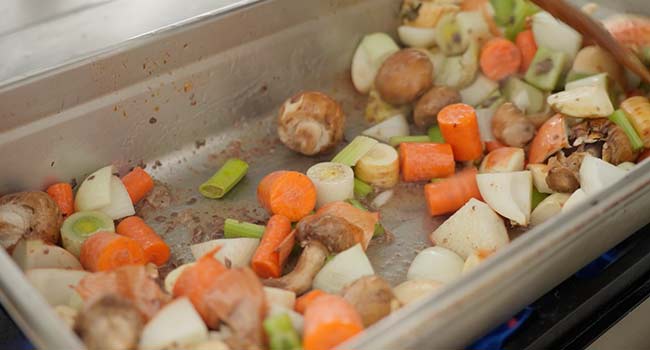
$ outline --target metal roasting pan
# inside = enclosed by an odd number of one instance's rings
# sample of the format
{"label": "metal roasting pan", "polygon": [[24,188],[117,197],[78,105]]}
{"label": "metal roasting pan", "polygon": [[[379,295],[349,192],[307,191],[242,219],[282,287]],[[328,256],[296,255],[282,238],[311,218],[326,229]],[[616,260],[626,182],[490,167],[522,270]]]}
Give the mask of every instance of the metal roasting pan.
{"label": "metal roasting pan", "polygon": [[[311,164],[333,157],[309,158],[290,153],[276,138],[274,121],[279,106],[286,98],[301,90],[323,90],[341,102],[350,122],[345,134],[348,140],[364,128],[363,113],[365,98],[354,93],[348,74],[352,54],[361,36],[378,30],[395,34],[400,0],[270,0],[243,2],[242,7],[218,10],[144,35],[91,56],[0,86],[0,194],[43,187],[57,180],[82,180],[87,174],[108,163],[114,163],[122,174],[137,164],[144,164],[157,180],[156,195],[137,210],[171,244],[174,256],[166,271],[191,259],[189,244],[220,237],[224,218],[230,217],[250,221],[263,221],[267,215],[256,203],[255,188],[262,176],[276,169],[306,170]],[[650,221],[650,162],[638,166],[620,183],[572,211],[523,234],[472,273],[428,299],[397,311],[343,347],[363,349],[434,349],[461,348],[524,307],[593,259]],[[373,242],[367,252],[377,272],[395,285],[403,281],[412,257],[429,245],[428,234],[444,220],[427,216],[420,185],[398,185],[394,198],[381,210],[382,222],[392,234]],[[0,300],[34,344],[42,349],[81,349],[81,342],[56,317],[4,250],[0,250]],[[223,200],[204,200],[195,189],[232,155],[251,162],[250,174]],[[646,0],[627,1],[623,7],[636,13],[648,8]]]}

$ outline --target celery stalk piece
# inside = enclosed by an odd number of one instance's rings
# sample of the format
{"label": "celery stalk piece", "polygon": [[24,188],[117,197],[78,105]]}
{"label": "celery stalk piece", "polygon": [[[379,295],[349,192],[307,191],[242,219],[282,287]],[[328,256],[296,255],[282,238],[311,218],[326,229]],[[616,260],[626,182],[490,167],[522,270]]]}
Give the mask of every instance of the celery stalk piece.
{"label": "celery stalk piece", "polygon": [[524,30],[526,26],[527,19],[535,14],[541,10],[538,7],[527,0],[514,0],[514,9],[512,15],[511,21],[508,25],[505,31],[505,36],[510,40],[515,40],[518,34]]}
{"label": "celery stalk piece", "polygon": [[359,209],[363,210],[367,210],[363,204],[357,200],[355,199],[348,199],[347,202],[353,206]]}
{"label": "celery stalk piece", "polygon": [[199,187],[199,192],[204,196],[208,198],[215,199],[221,198],[233,188],[247,173],[249,166],[247,163],[239,159],[232,158],[227,160],[225,164],[209,179]]}
{"label": "celery stalk piece", "polygon": [[372,186],[355,177],[354,182],[354,192],[357,197],[364,198],[372,192],[373,192],[373,190]]}
{"label": "celery stalk piece", "polygon": [[555,52],[544,47],[539,47],[530,66],[525,75],[525,80],[530,84],[544,91],[553,91],[557,85],[560,79],[560,76],[564,70],[565,63],[567,62],[567,57],[565,53],[559,51]]}
{"label": "celery stalk piece", "polygon": [[629,139],[634,150],[638,150],[644,147],[643,142],[631,123],[630,122],[625,112],[619,109],[612,114],[609,118],[609,120],[616,124],[624,130]]}
{"label": "celery stalk piece", "polygon": [[354,166],[374,145],[378,143],[378,141],[374,139],[364,136],[358,136],[349,144],[335,156],[332,162],[339,163],[349,166]]}
{"label": "celery stalk piece", "polygon": [[395,147],[402,143],[406,143],[427,142],[431,142],[429,136],[423,135],[420,135],[416,136],[399,136],[391,137],[389,142],[391,146]]}
{"label": "celery stalk piece", "polygon": [[435,126],[430,127],[428,131],[428,137],[430,142],[439,143],[445,143],[445,141],[440,129],[438,125],[433,125]]}
{"label": "celery stalk piece", "polygon": [[225,220],[224,227],[224,238],[255,238],[260,239],[265,231],[265,226],[250,223],[242,222],[229,218]]}
{"label": "celery stalk piece", "polygon": [[502,26],[505,26],[512,23],[513,17],[513,9],[515,4],[515,0],[490,0],[490,4],[491,4],[494,10],[494,18],[497,23]]}
{"label": "celery stalk piece", "polygon": [[531,211],[535,209],[545,198],[549,196],[549,194],[542,193],[540,192],[533,186],[532,194],[531,199]]}
{"label": "celery stalk piece", "polygon": [[266,318],[263,323],[263,326],[269,340],[269,348],[272,350],[298,350],[302,349],[300,338],[294,328],[290,318],[286,313],[283,313],[272,316]]}

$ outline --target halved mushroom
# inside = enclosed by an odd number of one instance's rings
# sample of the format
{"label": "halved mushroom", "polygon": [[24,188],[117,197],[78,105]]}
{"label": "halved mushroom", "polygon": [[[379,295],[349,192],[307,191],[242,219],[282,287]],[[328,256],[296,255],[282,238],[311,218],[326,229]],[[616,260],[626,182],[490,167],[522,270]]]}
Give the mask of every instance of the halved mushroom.
{"label": "halved mushroom", "polygon": [[136,349],[143,325],[143,321],[137,309],[130,300],[121,297],[113,294],[108,294],[89,305],[78,315],[75,325],[75,330],[79,335],[89,350],[114,350]]}
{"label": "halved mushroom", "polygon": [[383,278],[376,276],[364,276],[345,287],[342,292],[343,296],[349,303],[355,307],[362,319],[365,328],[370,326],[389,314],[395,309],[399,308],[399,302],[396,298],[390,285]]}
{"label": "halved mushroom", "polygon": [[625,162],[634,162],[637,156],[637,152],[635,152],[629,139],[622,128],[603,117],[598,119],[589,119],[572,127],[569,136],[570,143],[578,151],[584,151],[615,165]]}
{"label": "halved mushroom", "polygon": [[24,237],[28,239],[40,239],[47,243],[56,244],[59,240],[60,234],[60,230],[63,220],[61,213],[56,203],[44,192],[21,192],[7,195],[0,198],[0,243],[6,250],[11,250],[20,239]]}
{"label": "halved mushroom", "polygon": [[345,120],[341,105],[328,96],[319,92],[310,91],[298,93],[286,101],[279,110],[278,131],[279,138],[288,148],[305,155],[315,155],[332,149],[342,140]]}
{"label": "halved mushroom", "polygon": [[561,151],[557,155],[549,159],[548,163],[549,169],[548,174],[546,178],[546,182],[550,189],[556,192],[565,193],[572,193],[580,187],[579,177],[579,170],[583,159],[586,153],[582,152],[574,152],[568,158]]}
{"label": "halved mushroom", "polygon": [[422,127],[427,127],[436,123],[438,113],[445,107],[449,105],[461,102],[461,95],[457,90],[446,86],[434,86],[417,101],[414,111],[414,121],[417,126]]}
{"label": "halved mushroom", "polygon": [[433,65],[427,54],[415,49],[404,49],[393,54],[386,59],[380,68],[375,79],[375,86],[383,101],[396,106],[411,103],[432,87],[433,83]]}
{"label": "halved mushroom", "polygon": [[524,113],[511,103],[504,103],[495,112],[492,122],[492,131],[495,137],[500,141],[509,146],[516,147],[522,147],[532,140],[535,135],[535,126],[524,114]]}

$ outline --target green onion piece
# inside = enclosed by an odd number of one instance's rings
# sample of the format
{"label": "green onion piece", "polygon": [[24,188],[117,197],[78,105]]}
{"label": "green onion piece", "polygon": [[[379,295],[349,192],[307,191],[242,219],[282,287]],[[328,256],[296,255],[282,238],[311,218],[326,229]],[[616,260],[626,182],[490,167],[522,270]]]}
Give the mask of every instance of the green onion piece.
{"label": "green onion piece", "polygon": [[372,186],[355,177],[354,180],[354,192],[356,196],[360,198],[364,198],[368,195],[373,192],[373,190]]}
{"label": "green onion piece", "polygon": [[359,209],[363,210],[367,210],[366,208],[362,203],[355,199],[347,199],[347,202],[353,206]]}
{"label": "green onion piece", "polygon": [[249,167],[247,163],[239,159],[233,159],[228,159],[224,165],[208,180],[199,187],[199,192],[204,196],[208,198],[215,199],[221,198],[233,188],[246,174]]}
{"label": "green onion piece", "polygon": [[445,143],[445,141],[441,131],[438,125],[435,125],[428,129],[428,137],[431,142],[438,143]]}
{"label": "green onion piece", "polygon": [[497,23],[502,26],[505,26],[511,23],[513,14],[514,0],[489,0],[494,10],[494,18]]}
{"label": "green onion piece", "polygon": [[515,0],[514,7],[514,11],[512,15],[511,21],[508,25],[505,31],[505,36],[510,40],[514,41],[517,35],[524,30],[526,26],[527,18],[537,13],[540,9],[529,1],[527,0]]}
{"label": "green onion piece", "polygon": [[626,135],[627,135],[634,150],[637,150],[643,148],[643,142],[638,134],[630,122],[625,112],[619,109],[612,114],[608,119],[623,129]]}
{"label": "green onion piece", "polygon": [[374,139],[364,136],[358,136],[335,156],[332,160],[332,162],[339,163],[349,166],[354,166],[374,145],[378,143],[378,141]]}
{"label": "green onion piece", "polygon": [[429,136],[421,135],[417,136],[395,136],[390,138],[389,142],[391,146],[395,147],[402,143],[406,143],[427,142],[431,142]]}
{"label": "green onion piece", "polygon": [[242,222],[229,218],[225,220],[224,227],[224,238],[256,238],[260,239],[265,231],[265,226],[250,223]]}
{"label": "green onion piece", "polygon": [[532,197],[531,210],[534,210],[545,198],[549,196],[549,194],[542,193],[540,192],[533,186],[532,194],[531,199]]}
{"label": "green onion piece", "polygon": [[375,229],[373,234],[373,238],[376,237],[382,236],[385,232],[385,229],[381,223],[377,222],[375,225]]}
{"label": "green onion piece", "polygon": [[302,348],[300,339],[287,313],[283,313],[268,317],[263,321],[263,326],[269,340],[269,348],[272,350],[298,350]]}

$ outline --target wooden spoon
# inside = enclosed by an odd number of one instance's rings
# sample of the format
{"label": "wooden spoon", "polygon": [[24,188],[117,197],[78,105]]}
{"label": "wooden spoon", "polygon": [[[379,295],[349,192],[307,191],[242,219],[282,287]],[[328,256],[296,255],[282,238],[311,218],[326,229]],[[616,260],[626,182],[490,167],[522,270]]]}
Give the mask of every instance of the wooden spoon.
{"label": "wooden spoon", "polygon": [[630,50],[622,45],[599,23],[576,7],[563,0],[530,0],[555,17],[573,28],[587,38],[591,39],[600,46],[611,53],[618,62],[640,77],[645,81],[650,83],[650,73],[636,55]]}

